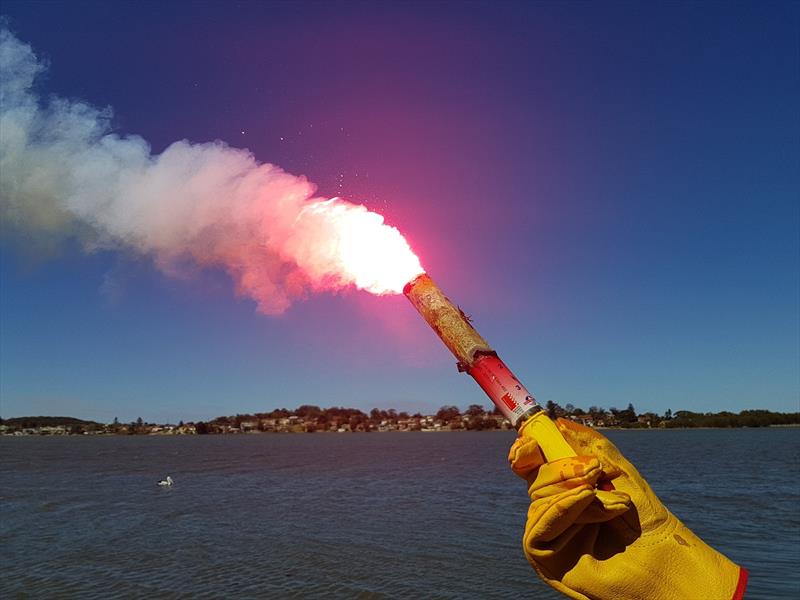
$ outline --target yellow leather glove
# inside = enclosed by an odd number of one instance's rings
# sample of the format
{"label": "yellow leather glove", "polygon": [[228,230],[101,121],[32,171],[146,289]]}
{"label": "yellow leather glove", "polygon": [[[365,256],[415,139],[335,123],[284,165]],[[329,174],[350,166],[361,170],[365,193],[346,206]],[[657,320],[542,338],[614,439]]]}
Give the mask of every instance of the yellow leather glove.
{"label": "yellow leather glove", "polygon": [[556,425],[577,456],[546,462],[547,447],[543,448],[532,437],[519,437],[511,448],[509,458],[513,471],[528,482],[531,501],[523,541],[526,556],[541,578],[555,589],[573,599],[624,600],[674,599],[679,600],[740,600],[743,596],[748,573],[707,545],[667,510],[635,468],[606,437],[591,429],[565,419],[559,419]]}

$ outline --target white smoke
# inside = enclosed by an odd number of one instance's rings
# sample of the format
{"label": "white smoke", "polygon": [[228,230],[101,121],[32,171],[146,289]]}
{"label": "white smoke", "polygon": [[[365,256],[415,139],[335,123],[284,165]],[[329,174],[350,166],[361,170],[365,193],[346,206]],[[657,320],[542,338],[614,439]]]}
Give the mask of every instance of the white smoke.
{"label": "white smoke", "polygon": [[[5,28],[0,29],[0,215],[4,229],[52,238],[75,235],[87,250],[118,249],[151,257],[160,268],[171,274],[192,265],[223,267],[235,283],[237,293],[254,298],[261,313],[278,314],[309,290],[330,290],[358,282],[343,269],[337,253],[341,235],[332,219],[319,218],[320,198],[314,198],[314,185],[273,165],[258,163],[251,153],[219,142],[194,144],[184,140],[173,143],[160,154],[154,156],[148,143],[139,136],[121,137],[110,130],[110,110],[101,110],[80,101],[51,98],[44,102],[34,91],[35,80],[46,68],[31,49]],[[363,207],[336,199],[335,220],[373,215]],[[375,215],[378,227],[400,234]]]}

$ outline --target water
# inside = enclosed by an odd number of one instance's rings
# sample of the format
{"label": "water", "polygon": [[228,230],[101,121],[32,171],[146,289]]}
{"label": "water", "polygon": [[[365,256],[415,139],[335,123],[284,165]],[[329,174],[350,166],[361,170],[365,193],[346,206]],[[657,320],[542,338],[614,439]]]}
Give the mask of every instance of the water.
{"label": "water", "polygon": [[[520,541],[527,505],[524,483],[509,472],[505,457],[513,432],[405,433],[159,437],[0,438],[0,569],[0,593],[3,597],[88,598],[133,597],[172,598],[563,598],[539,581],[522,554]],[[611,431],[606,433],[639,468],[666,504],[698,535],[752,572],[747,599],[800,598],[799,429],[761,430]],[[172,489],[161,489],[154,483],[169,474],[176,480]]]}

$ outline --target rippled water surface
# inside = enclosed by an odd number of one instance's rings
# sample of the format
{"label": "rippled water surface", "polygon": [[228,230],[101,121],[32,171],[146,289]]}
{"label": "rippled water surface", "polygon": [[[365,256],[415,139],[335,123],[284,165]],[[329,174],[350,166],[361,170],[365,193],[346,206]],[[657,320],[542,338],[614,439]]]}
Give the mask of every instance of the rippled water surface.
{"label": "rippled water surface", "polygon": [[[248,436],[0,438],[0,593],[3,597],[306,598],[562,598],[538,580],[521,552],[521,534],[528,502],[523,483],[508,470],[506,456],[513,432],[479,433],[268,434]],[[800,598],[800,459],[800,429],[761,430],[615,431],[605,432],[638,467],[670,509],[705,540],[752,571],[747,599]],[[169,474],[176,481],[172,489],[160,489],[155,482]]]}

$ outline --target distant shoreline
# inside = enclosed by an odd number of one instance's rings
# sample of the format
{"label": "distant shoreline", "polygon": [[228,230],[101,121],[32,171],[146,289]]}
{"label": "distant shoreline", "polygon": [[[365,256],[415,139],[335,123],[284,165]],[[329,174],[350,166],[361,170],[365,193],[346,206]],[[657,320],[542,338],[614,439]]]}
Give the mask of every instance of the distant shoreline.
{"label": "distant shoreline", "polygon": [[[66,433],[33,432],[1,433],[0,438],[58,437],[118,437],[122,438],[135,437],[198,437],[216,437],[278,435],[294,435],[313,434],[332,435],[341,433],[356,434],[364,434],[368,433],[377,434],[434,433],[465,433],[508,432],[515,433],[513,429],[496,429],[474,430],[458,429],[418,430],[414,431],[404,430],[378,431],[316,431],[312,432],[298,431],[263,432],[259,431],[228,433],[198,434],[150,433],[136,434],[104,432]],[[800,429],[800,424],[788,424],[784,425],[770,425],[758,427],[741,426],[735,427],[653,427],[649,428],[599,427],[591,428],[600,431],[616,431],[635,432],[650,431],[729,430]]]}
{"label": "distant shoreline", "polygon": [[[293,410],[283,408],[261,413],[221,416],[208,421],[169,423],[149,423],[140,418],[129,423],[122,423],[116,417],[112,423],[103,423],[66,416],[31,416],[0,419],[0,436],[51,435],[235,435],[265,433],[329,433],[415,431],[429,432],[513,430],[511,422],[497,409],[487,413],[483,406],[474,404],[462,412],[456,405],[443,406],[434,414],[409,413],[404,411],[373,409],[368,414],[359,409],[342,407],[321,408],[313,405],[302,405]],[[662,416],[651,413],[637,414],[631,404],[626,410],[604,409],[594,406],[587,412],[568,404],[565,409],[548,400],[546,412],[551,418],[562,417],[578,424],[601,430],[722,429],[778,427],[800,428],[800,413],[777,413],[762,409],[746,410],[740,412],[696,413],[689,411],[668,411]]]}
{"label": "distant shoreline", "polygon": [[595,427],[592,429],[601,430],[637,431],[659,431],[682,430],[727,430],[750,429],[790,428],[800,428],[800,423],[794,424],[774,424],[762,426],[751,426],[715,427],[706,426],[686,427],[640,427],[636,428],[630,427]]}

